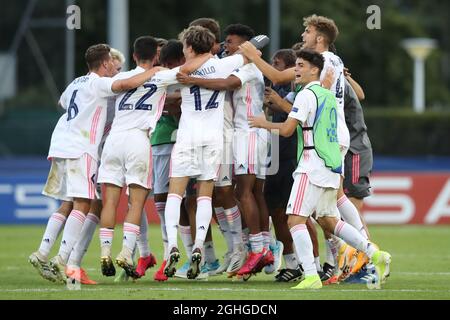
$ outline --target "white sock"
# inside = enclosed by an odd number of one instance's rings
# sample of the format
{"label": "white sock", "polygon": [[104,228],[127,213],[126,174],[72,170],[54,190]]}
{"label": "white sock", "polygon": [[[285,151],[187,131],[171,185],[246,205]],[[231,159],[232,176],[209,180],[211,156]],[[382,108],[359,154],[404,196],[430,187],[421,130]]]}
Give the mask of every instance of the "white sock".
{"label": "white sock", "polygon": [[337,249],[338,244],[333,238],[332,236],[330,239],[326,239],[325,243],[326,245],[326,260],[325,262],[329,264],[331,266],[336,266],[337,264],[337,259],[338,247]]}
{"label": "white sock", "polygon": [[264,246],[264,239],[261,231],[260,233],[256,234],[249,234],[249,241],[251,246],[252,252],[256,253],[260,253],[263,250]]}
{"label": "white sock", "polygon": [[137,239],[139,237],[140,233],[140,226],[130,223],[125,222],[123,226],[123,247],[126,247],[129,251],[131,255],[136,245]]}
{"label": "white sock", "polygon": [[97,226],[99,222],[99,218],[93,213],[89,213],[87,215],[81,231],[79,240],[74,247],[71,253],[68,261],[68,265],[76,266],[81,268],[81,262],[87,250],[95,232]]}
{"label": "white sock", "polygon": [[294,242],[298,257],[302,261],[302,265],[305,275],[317,275],[316,267],[314,261],[313,251],[313,247],[311,239],[309,233],[305,224],[298,224],[291,228],[290,231]]}
{"label": "white sock", "polygon": [[232,253],[233,249],[233,238],[227,218],[224,211],[224,208],[220,207],[219,207],[214,208],[214,209],[219,225],[220,230],[227,243],[227,251]]}
{"label": "white sock", "polygon": [[179,224],[180,214],[180,208],[182,200],[182,197],[176,194],[168,194],[165,211],[165,216],[166,228],[168,243],[168,248],[177,247],[177,229]]}
{"label": "white sock", "polygon": [[271,235],[269,231],[262,231],[261,233],[263,237],[263,243],[264,249],[269,250],[269,247],[271,243]]}
{"label": "white sock", "polygon": [[293,253],[289,254],[287,254],[283,255],[285,263],[287,269],[297,269],[299,264],[297,260],[296,255]]}
{"label": "white sock", "polygon": [[242,228],[241,214],[239,210],[238,206],[234,206],[234,207],[227,209],[224,210],[228,223],[231,233],[233,241],[233,247],[237,247],[237,246],[242,244],[243,241]]}
{"label": "white sock", "polygon": [[368,238],[367,234],[365,230],[358,211],[352,202],[348,199],[346,195],[344,195],[337,200],[337,205],[339,212],[344,220],[344,221],[348,223],[358,230],[367,240]]}
{"label": "white sock", "polygon": [[202,196],[204,197],[197,197],[196,225],[197,230],[196,231],[196,236],[194,245],[194,249],[198,248],[202,249],[212,217],[212,208],[211,204],[212,200],[211,197]]}
{"label": "white sock", "polygon": [[166,205],[166,202],[156,202],[155,205],[157,213],[160,219],[160,223],[162,238],[164,250],[164,253],[163,257],[166,257],[168,253],[168,244],[166,226],[164,213]]}
{"label": "white sock", "polygon": [[99,232],[101,249],[101,255],[102,257],[107,256],[111,256],[111,250],[114,232],[114,229],[104,228],[100,228]]}
{"label": "white sock", "polygon": [[184,226],[180,225],[179,228],[180,232],[180,236],[186,252],[188,259],[190,260],[193,248],[193,243],[190,226]]}
{"label": "white sock", "polygon": [[373,245],[371,245],[369,241],[362,236],[354,227],[349,224],[342,221],[338,221],[335,228],[334,233],[336,236],[342,239],[354,248],[367,254],[368,257],[371,258],[376,249]]}
{"label": "white sock", "polygon": [[72,210],[66,222],[58,255],[60,255],[63,260],[66,264],[72,250],[79,238],[86,216],[80,211],[76,210]]}
{"label": "white sock", "polygon": [[148,222],[147,215],[144,208],[141,216],[140,233],[140,234],[137,240],[137,246],[139,250],[140,257],[148,257],[150,254],[150,248],[148,238]]}
{"label": "white sock", "polygon": [[40,246],[38,251],[43,257],[47,258],[52,248],[54,243],[58,237],[66,221],[66,217],[59,213],[53,213],[50,217],[47,224]]}
{"label": "white sock", "polygon": [[320,262],[320,257],[314,257],[314,260],[317,272],[322,271],[322,268]]}
{"label": "white sock", "polygon": [[213,241],[208,241],[204,243],[205,258],[205,262],[210,264],[215,262],[217,259],[215,252],[214,247]]}

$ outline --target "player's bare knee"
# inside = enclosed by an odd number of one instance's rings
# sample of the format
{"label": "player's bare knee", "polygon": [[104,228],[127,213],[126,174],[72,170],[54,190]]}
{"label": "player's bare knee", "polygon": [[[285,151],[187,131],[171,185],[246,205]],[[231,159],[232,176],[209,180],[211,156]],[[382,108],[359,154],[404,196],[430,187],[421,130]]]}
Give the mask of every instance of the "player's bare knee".
{"label": "player's bare knee", "polygon": [[60,206],[57,212],[66,217],[69,216],[70,213],[73,209],[73,202],[69,201],[63,201]]}

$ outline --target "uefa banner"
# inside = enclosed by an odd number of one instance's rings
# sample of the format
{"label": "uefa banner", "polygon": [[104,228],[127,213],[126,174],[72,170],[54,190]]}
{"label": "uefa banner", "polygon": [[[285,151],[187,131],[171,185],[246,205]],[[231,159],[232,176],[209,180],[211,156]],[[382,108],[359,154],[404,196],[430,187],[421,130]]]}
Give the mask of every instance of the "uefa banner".
{"label": "uefa banner", "polygon": [[[366,220],[369,224],[450,224],[450,172],[433,172],[427,173],[413,172],[391,173],[384,172],[373,175],[371,179],[372,189],[372,195],[366,199],[363,213]],[[43,170],[37,172],[17,172],[0,175],[0,224],[18,224],[45,223],[50,215],[58,209],[59,202],[40,194],[45,183],[47,171]],[[153,201],[150,197],[146,205],[149,221],[155,223],[159,222]],[[119,215],[118,222],[122,222],[127,210],[127,195],[123,194],[119,207]]]}

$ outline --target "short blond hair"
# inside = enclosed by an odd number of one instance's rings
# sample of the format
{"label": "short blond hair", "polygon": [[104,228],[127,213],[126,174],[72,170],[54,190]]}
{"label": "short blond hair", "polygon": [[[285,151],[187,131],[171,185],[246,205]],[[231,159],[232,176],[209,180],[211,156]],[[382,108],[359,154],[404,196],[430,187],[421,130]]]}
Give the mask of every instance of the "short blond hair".
{"label": "short blond hair", "polygon": [[111,47],[110,52],[112,59],[116,59],[117,60],[122,64],[126,63],[125,62],[125,57],[122,52],[114,48],[112,48]]}
{"label": "short blond hair", "polygon": [[317,31],[318,32],[325,37],[328,44],[329,45],[335,42],[336,39],[339,34],[339,31],[337,26],[333,20],[323,16],[319,16],[315,14],[304,18],[304,23],[302,24],[306,27],[310,26],[314,26]]}

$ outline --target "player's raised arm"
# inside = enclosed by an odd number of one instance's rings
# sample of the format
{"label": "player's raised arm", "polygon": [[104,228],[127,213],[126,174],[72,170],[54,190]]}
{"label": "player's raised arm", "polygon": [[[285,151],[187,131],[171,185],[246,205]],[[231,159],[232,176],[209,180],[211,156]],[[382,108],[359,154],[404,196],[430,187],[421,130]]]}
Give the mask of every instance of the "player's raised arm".
{"label": "player's raised arm", "polygon": [[136,88],[142,85],[147,81],[153,77],[156,72],[160,71],[165,70],[165,68],[159,67],[155,67],[153,68],[141,73],[127,79],[117,80],[115,80],[112,84],[111,88],[114,93],[125,91]]}
{"label": "player's raised arm", "polygon": [[347,80],[348,81],[355,92],[357,96],[359,101],[361,101],[365,99],[365,94],[362,88],[351,76],[351,74],[348,69],[344,67],[344,75]]}
{"label": "player's raised arm", "polygon": [[181,73],[177,73],[177,79],[180,83],[188,85],[197,85],[206,89],[223,91],[224,90],[235,90],[241,86],[241,80],[237,77],[232,75],[225,79],[205,79],[196,77],[192,77]]}
{"label": "player's raised arm", "polygon": [[290,137],[295,131],[299,121],[293,118],[289,117],[285,122],[281,123],[274,123],[266,120],[265,115],[261,114],[260,116],[255,117],[249,116],[248,121],[250,126],[256,128],[263,128],[269,130],[278,130],[280,135],[284,137]]}
{"label": "player's raised arm", "polygon": [[208,52],[209,53],[200,54],[193,58],[188,61],[180,67],[180,73],[190,74],[201,67],[201,66],[214,56],[212,54]]}
{"label": "player's raised arm", "polygon": [[279,71],[263,60],[259,54],[259,50],[251,43],[248,41],[239,46],[242,54],[246,56],[249,60],[255,64],[261,72],[275,84],[285,84],[290,82],[295,79],[295,67]]}

